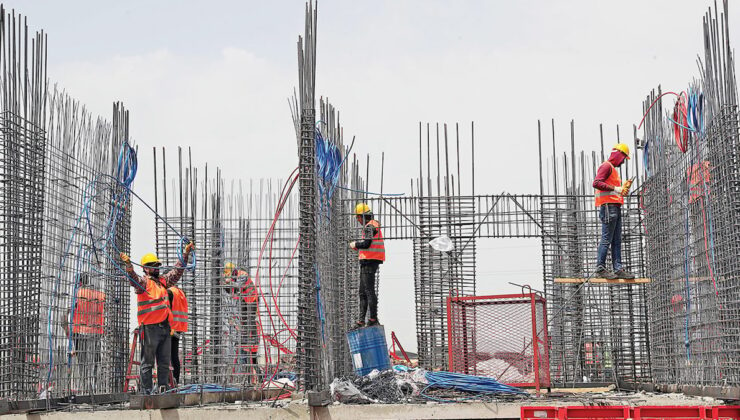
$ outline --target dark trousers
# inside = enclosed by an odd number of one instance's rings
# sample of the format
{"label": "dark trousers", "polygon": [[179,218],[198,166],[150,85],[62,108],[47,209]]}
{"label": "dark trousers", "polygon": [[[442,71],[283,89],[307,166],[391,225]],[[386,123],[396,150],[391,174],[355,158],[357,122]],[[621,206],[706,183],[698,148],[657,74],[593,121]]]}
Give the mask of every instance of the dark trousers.
{"label": "dark trousers", "polygon": [[102,340],[102,334],[90,334],[72,333],[74,355],[76,368],[72,372],[77,382],[73,385],[80,394],[86,395],[91,395],[95,393],[102,356],[100,348],[100,344]]}
{"label": "dark trousers", "polygon": [[181,366],[179,354],[179,345],[180,339],[177,333],[171,337],[171,362],[173,369],[173,374],[175,381],[176,385],[180,385],[180,378]]}
{"label": "dark trousers", "polygon": [[364,322],[369,306],[369,319],[377,320],[377,297],[375,289],[375,285],[376,273],[379,266],[379,261],[369,260],[360,261],[360,278],[359,289],[360,311],[360,321]]}
{"label": "dark trousers", "polygon": [[171,344],[170,327],[168,321],[161,322],[163,323],[142,326],[141,331],[143,335],[142,340],[142,354],[141,371],[142,391],[145,393],[151,393],[153,387],[152,382],[152,372],[155,360],[157,364],[157,379],[158,387],[164,386],[168,389],[169,377],[169,369],[171,360]]}
{"label": "dark trousers", "polygon": [[622,241],[621,226],[621,205],[606,204],[599,207],[599,217],[602,223],[602,235],[599,244],[597,254],[597,268],[606,268],[606,259],[608,251],[611,247],[612,266],[615,271],[622,269],[621,254],[621,245]]}

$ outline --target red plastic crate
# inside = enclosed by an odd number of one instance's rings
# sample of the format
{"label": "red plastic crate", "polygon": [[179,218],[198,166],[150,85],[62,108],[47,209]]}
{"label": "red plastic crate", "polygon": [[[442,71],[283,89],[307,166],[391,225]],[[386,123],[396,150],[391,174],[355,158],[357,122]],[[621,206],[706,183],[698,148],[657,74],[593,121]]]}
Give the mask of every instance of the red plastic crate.
{"label": "red plastic crate", "polygon": [[521,407],[521,420],[558,420],[558,408],[550,406],[533,407],[531,406],[529,407]]}
{"label": "red plastic crate", "polygon": [[631,418],[631,410],[629,406],[572,406],[564,407],[542,406],[529,406],[521,408],[521,419],[526,420],[625,420]]}
{"label": "red plastic crate", "polygon": [[740,420],[740,406],[716,406],[712,408],[712,419],[717,420]]}
{"label": "red plastic crate", "polygon": [[577,420],[625,420],[631,418],[631,408],[628,406],[594,406],[576,407],[571,406],[567,407],[560,407],[560,419]]}
{"label": "red plastic crate", "polygon": [[645,406],[632,408],[625,406],[585,406],[581,407],[575,406],[562,407],[546,406],[527,406],[521,408],[521,420],[624,420],[628,419],[639,420],[740,420],[740,406]]}
{"label": "red plastic crate", "polygon": [[712,419],[711,411],[708,407],[700,406],[642,406],[633,409],[633,420],[659,420],[670,419],[693,420],[699,420]]}

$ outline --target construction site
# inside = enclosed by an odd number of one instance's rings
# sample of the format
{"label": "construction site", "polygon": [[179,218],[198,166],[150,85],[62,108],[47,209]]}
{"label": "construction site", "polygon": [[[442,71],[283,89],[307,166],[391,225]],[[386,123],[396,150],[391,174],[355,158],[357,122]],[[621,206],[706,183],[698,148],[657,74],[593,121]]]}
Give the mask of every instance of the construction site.
{"label": "construction site", "polygon": [[[691,34],[704,48],[681,52],[696,60],[696,67],[671,69],[681,86],[655,86],[633,100],[634,122],[628,125],[597,124],[599,136],[577,143],[576,121],[531,118],[521,137],[527,154],[489,158],[486,147],[514,147],[480,132],[490,121],[411,121],[413,154],[377,148],[370,135],[344,124],[354,111],[317,86],[324,39],[320,35],[325,4],[312,1],[283,6],[300,9],[304,25],[289,31],[298,43],[269,47],[297,53],[282,120],[295,136],[268,140],[293,170],[280,177],[263,177],[245,167],[225,172],[230,157],[211,162],[194,144],[165,142],[136,128],[138,111],[111,97],[108,115],[96,115],[49,73],[55,41],[22,10],[0,8],[0,418],[202,419],[206,418],[309,419],[740,419],[740,113],[731,33],[729,0],[705,2],[700,31]],[[532,248],[524,276],[490,275],[491,239],[517,250],[525,240]],[[540,180],[522,192],[504,192],[507,180],[487,182],[496,159],[527,161]],[[389,309],[394,296],[401,281],[411,290],[406,307]],[[152,237],[153,250],[132,245],[134,234]],[[411,179],[392,179],[394,165],[410,168]],[[136,176],[152,180],[151,188],[141,189]],[[409,314],[409,334],[402,329],[402,311]]]}

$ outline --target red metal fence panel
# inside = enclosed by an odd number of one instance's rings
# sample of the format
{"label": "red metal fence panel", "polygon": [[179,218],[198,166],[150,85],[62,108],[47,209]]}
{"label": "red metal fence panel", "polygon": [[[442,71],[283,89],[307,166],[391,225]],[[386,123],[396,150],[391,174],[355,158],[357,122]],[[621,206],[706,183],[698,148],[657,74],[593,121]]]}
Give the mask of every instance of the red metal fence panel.
{"label": "red metal fence panel", "polygon": [[550,386],[549,362],[546,307],[545,299],[534,293],[463,297],[449,297],[447,302],[448,316],[448,344],[449,370],[453,372],[492,377],[503,383],[520,387],[533,387],[537,389]]}

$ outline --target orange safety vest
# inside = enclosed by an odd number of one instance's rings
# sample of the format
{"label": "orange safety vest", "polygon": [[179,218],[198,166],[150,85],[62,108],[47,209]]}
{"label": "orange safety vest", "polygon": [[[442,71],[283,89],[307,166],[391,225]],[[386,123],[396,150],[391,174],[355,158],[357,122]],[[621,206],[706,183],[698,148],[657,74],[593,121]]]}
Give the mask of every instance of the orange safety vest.
{"label": "orange safety vest", "polygon": [[237,300],[242,299],[246,303],[255,303],[258,299],[258,292],[256,287],[246,271],[239,270],[234,273],[233,272],[231,277],[237,277],[236,283],[238,283],[240,278],[245,278],[244,285],[240,288],[238,292],[232,288],[232,294],[233,298]]}
{"label": "orange safety vest", "polygon": [[72,323],[73,325],[72,332],[82,334],[103,334],[105,293],[87,288],[78,288]]}
{"label": "orange safety vest", "polygon": [[[359,250],[359,259],[362,260],[366,259],[369,260],[374,260],[385,261],[385,253],[384,242],[379,222],[375,220],[372,220],[367,223],[365,227],[369,225],[376,229],[376,234],[373,236],[371,244],[369,248]],[[365,232],[363,229],[363,239],[365,239]]]}
{"label": "orange safety vest", "polygon": [[139,325],[146,325],[157,324],[167,320],[172,324],[173,320],[171,311],[168,304],[168,296],[167,291],[163,285],[163,279],[158,279],[148,278],[146,289],[147,291],[137,294],[137,318]]}
{"label": "orange safety vest", "polygon": [[171,326],[177,332],[188,332],[188,303],[184,292],[176,286],[173,286],[168,289],[172,294],[171,308],[173,319]]}
{"label": "orange safety vest", "polygon": [[710,165],[708,161],[704,160],[691,166],[687,171],[687,176],[689,180],[689,190],[690,194],[689,203],[695,202],[703,197],[705,187],[709,191],[710,172],[709,167]]}
{"label": "orange safety vest", "polygon": [[[597,208],[604,204],[624,204],[624,198],[618,193],[612,190],[610,191],[603,191],[595,188],[595,204]],[[618,172],[612,164],[608,161],[606,161],[611,167],[611,173],[605,182],[606,184],[614,187],[621,186],[622,182]]]}

